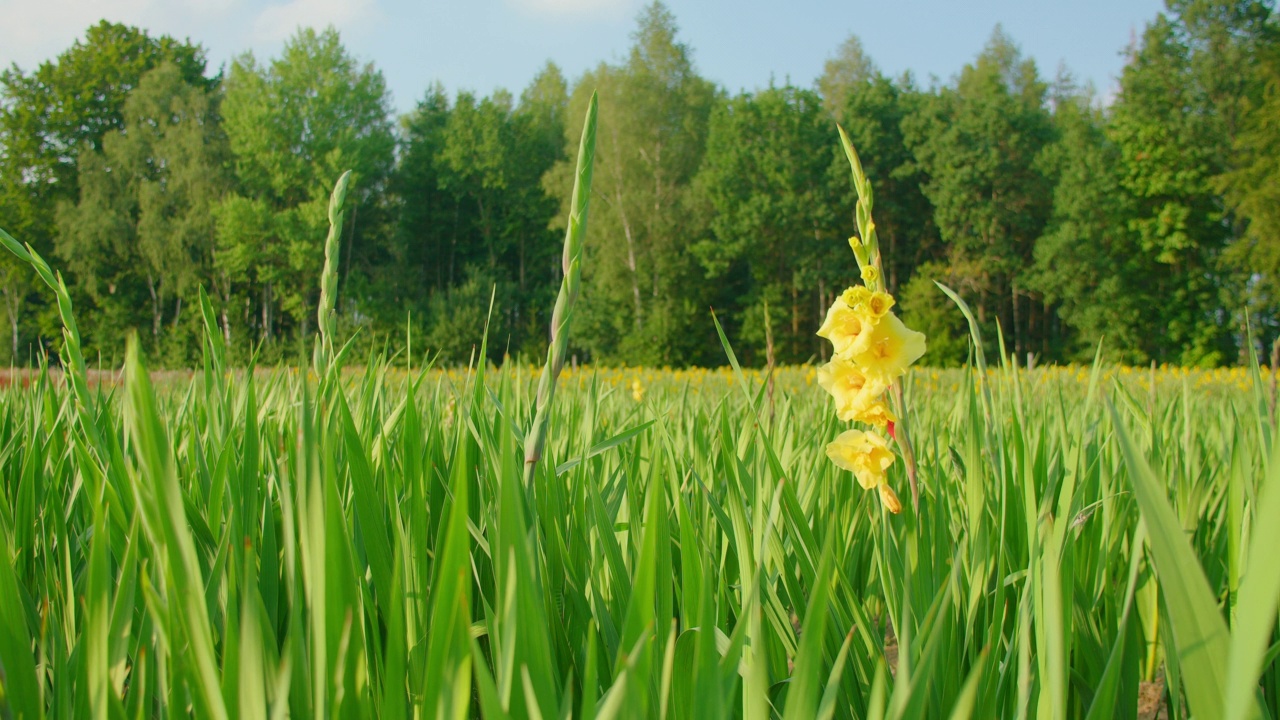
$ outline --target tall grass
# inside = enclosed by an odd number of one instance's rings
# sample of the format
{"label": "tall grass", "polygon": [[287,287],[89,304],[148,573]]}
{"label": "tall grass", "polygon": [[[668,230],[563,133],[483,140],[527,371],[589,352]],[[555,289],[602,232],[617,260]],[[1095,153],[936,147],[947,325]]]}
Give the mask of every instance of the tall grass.
{"label": "tall grass", "polygon": [[[842,429],[804,368],[782,370],[770,405],[765,377],[734,367],[725,383],[657,373],[641,395],[590,371],[567,374],[555,387],[555,347],[545,368],[475,366],[461,373],[399,366],[375,353],[349,373],[326,332],[312,368],[229,369],[212,305],[202,298],[206,333],[203,369],[192,379],[155,387],[133,346],[120,385],[87,385],[66,288],[39,258],[4,234],[5,245],[25,253],[65,304],[68,383],[42,371],[29,388],[0,389],[0,714],[13,718],[273,717],[696,718],[1137,717],[1140,689],[1161,687],[1171,717],[1276,717],[1280,705],[1276,618],[1280,567],[1268,553],[1280,542],[1280,467],[1273,448],[1274,422],[1256,362],[1248,387],[1205,392],[1173,374],[1143,393],[1136,380],[1109,380],[1101,358],[1084,381],[1051,369],[1028,372],[1012,365],[951,372],[942,383],[907,380],[920,485],[920,506],[891,517],[826,459],[821,448]],[[527,462],[530,438],[543,443],[536,463]],[[900,489],[908,482],[896,464],[890,480]]]}

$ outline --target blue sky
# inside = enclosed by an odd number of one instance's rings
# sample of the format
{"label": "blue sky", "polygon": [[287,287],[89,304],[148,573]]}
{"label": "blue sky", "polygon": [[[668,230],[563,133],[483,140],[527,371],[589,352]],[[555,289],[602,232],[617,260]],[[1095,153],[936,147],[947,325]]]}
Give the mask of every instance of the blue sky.
{"label": "blue sky", "polygon": [[[0,64],[29,68],[65,49],[100,17],[202,42],[214,67],[249,49],[261,58],[273,57],[298,25],[337,26],[349,50],[361,60],[374,62],[385,74],[397,111],[409,111],[431,83],[439,80],[450,92],[466,88],[484,95],[501,86],[517,94],[548,59],[557,62],[571,80],[599,62],[623,59],[643,0],[462,0],[454,2],[414,2],[393,0],[0,0]],[[750,0],[667,0],[700,73],[732,91],[768,86],[770,79],[808,85],[821,73],[823,63],[849,34],[859,35],[869,56],[890,76],[912,71],[925,86],[932,76],[945,83],[980,51],[998,22],[1045,75],[1052,78],[1063,65],[1081,81],[1091,81],[1104,99],[1113,94],[1126,47],[1163,8],[1161,0],[972,0],[964,3],[947,0],[791,0],[785,3]]]}

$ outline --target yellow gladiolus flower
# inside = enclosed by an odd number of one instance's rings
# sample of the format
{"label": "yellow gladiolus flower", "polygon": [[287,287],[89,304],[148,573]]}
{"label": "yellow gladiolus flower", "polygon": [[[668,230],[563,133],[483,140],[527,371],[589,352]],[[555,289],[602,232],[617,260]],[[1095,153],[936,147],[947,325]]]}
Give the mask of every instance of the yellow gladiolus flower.
{"label": "yellow gladiolus flower", "polygon": [[877,291],[869,294],[864,304],[867,314],[877,319],[884,317],[896,303],[895,299],[889,293],[881,291]]}
{"label": "yellow gladiolus flower", "polygon": [[901,511],[902,506],[898,497],[892,488],[886,483],[878,486],[879,494],[882,502],[890,513],[897,514]]}
{"label": "yellow gladiolus flower", "polygon": [[872,293],[864,286],[860,285],[856,285],[848,288],[842,293],[841,298],[847,306],[856,310],[867,301]]}
{"label": "yellow gladiolus flower", "polygon": [[848,418],[840,418],[846,420],[885,427],[892,423],[897,423],[897,417],[880,398],[877,398],[852,412]]}
{"label": "yellow gladiolus flower", "polygon": [[887,387],[882,381],[869,379],[857,366],[846,360],[837,357],[818,369],[817,379],[820,386],[835,398],[837,415],[844,421],[874,422],[874,418],[884,417],[885,421],[875,423],[883,425],[892,417],[878,399]]}
{"label": "yellow gladiolus flower", "polygon": [[828,339],[832,344],[836,355],[845,356],[861,347],[860,338],[869,328],[864,314],[858,312],[842,297],[832,304],[822,325],[817,332],[818,336]]}
{"label": "yellow gladiolus flower", "polygon": [[868,376],[889,384],[905,373],[908,367],[926,352],[926,339],[924,334],[907,328],[895,314],[889,313],[872,327],[863,337],[859,337],[851,359]]}
{"label": "yellow gladiolus flower", "polygon": [[841,296],[845,304],[873,322],[884,316],[894,306],[896,302],[892,295],[883,291],[872,291],[861,284],[847,289]]}
{"label": "yellow gladiolus flower", "polygon": [[879,269],[873,265],[867,265],[861,268],[860,274],[863,280],[868,284],[874,284],[879,280],[880,274]]}
{"label": "yellow gladiolus flower", "polygon": [[884,438],[876,434],[854,429],[843,433],[827,446],[826,453],[837,466],[853,472],[860,485],[867,490],[875,489],[885,482],[887,469],[895,460],[895,454],[888,449],[887,442]]}

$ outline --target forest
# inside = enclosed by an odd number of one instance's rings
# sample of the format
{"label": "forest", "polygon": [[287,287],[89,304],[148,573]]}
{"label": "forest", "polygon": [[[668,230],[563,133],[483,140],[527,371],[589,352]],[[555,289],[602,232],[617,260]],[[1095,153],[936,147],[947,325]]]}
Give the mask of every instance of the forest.
{"label": "forest", "polygon": [[[545,353],[576,148],[588,99],[599,92],[599,126],[591,221],[570,350],[575,363],[684,367],[724,365],[713,312],[746,364],[817,362],[829,351],[815,334],[829,306],[854,279],[847,255],[856,199],[835,126],[846,128],[874,185],[886,288],[898,299],[905,322],[929,336],[928,366],[961,365],[970,353],[966,320],[934,283],[953,287],[972,307],[989,345],[1038,364],[1081,361],[1104,343],[1109,357],[1131,364],[1235,365],[1253,349],[1269,357],[1280,336],[1280,26],[1271,1],[1171,0],[1133,40],[1114,93],[1078,83],[1067,68],[1040,69],[999,26],[974,59],[949,78],[887,77],[853,35],[833,50],[822,74],[808,86],[787,82],[733,95],[701,75],[671,11],[657,1],[640,11],[626,55],[571,79],[550,61],[518,95],[500,89],[487,96],[430,85],[410,113],[396,118],[382,74],[347,51],[337,29],[300,29],[275,58],[245,55],[214,69],[200,44],[103,21],[55,58],[29,70],[14,65],[0,74],[0,226],[60,268],[75,304],[89,364],[117,368],[132,332],[151,366],[192,367],[202,355],[201,287],[213,302],[231,360],[292,361],[310,354],[330,192],[342,171],[353,170],[338,267],[338,328],[357,345],[464,363],[476,353],[488,319],[489,357],[535,359]],[[28,265],[0,254],[1,363],[23,366],[58,360],[59,310]]]}

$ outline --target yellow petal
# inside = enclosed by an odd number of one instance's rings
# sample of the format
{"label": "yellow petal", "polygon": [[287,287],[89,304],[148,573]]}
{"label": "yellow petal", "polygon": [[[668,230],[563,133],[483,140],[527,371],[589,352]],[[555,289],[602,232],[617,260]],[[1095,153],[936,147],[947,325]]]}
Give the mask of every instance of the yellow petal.
{"label": "yellow petal", "polygon": [[818,369],[817,378],[819,385],[832,395],[835,401],[837,415],[846,422],[852,421],[875,422],[871,419],[859,420],[858,416],[865,415],[870,419],[880,416],[874,407],[887,386],[878,380],[868,378],[857,366],[838,356]]}
{"label": "yellow petal", "polygon": [[887,441],[879,435],[854,429],[843,433],[827,446],[826,454],[836,465],[853,473],[860,486],[867,490],[875,489],[885,481],[887,468],[895,461],[895,456],[888,448]]}
{"label": "yellow petal", "polygon": [[881,396],[872,399],[861,405],[851,408],[847,417],[840,417],[843,421],[857,422],[885,427],[891,422],[897,422],[897,417],[888,407]]}
{"label": "yellow petal", "polygon": [[828,310],[827,315],[817,334],[829,340],[832,344],[836,355],[846,355],[854,351],[855,346],[861,347],[859,339],[867,329],[863,321],[863,316],[851,307],[842,298],[836,300]]}
{"label": "yellow petal", "polygon": [[867,314],[877,319],[884,317],[896,303],[892,295],[886,292],[879,291],[870,294],[865,301],[865,306]]}
{"label": "yellow petal", "polygon": [[908,367],[926,352],[926,340],[924,334],[907,328],[895,314],[889,313],[866,333],[866,338],[858,338],[858,346],[851,358],[869,378],[879,379],[889,385],[905,373]]}

